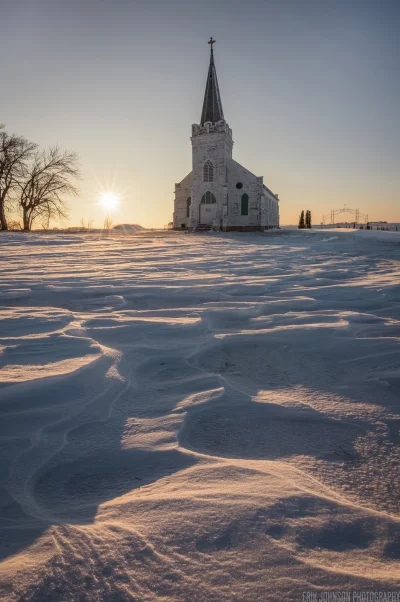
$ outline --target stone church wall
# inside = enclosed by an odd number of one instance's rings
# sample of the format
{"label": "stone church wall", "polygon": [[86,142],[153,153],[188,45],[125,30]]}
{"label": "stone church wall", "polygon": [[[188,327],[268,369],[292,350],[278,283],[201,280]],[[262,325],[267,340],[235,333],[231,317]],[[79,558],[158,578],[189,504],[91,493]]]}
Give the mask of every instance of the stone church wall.
{"label": "stone church wall", "polygon": [[262,229],[275,228],[279,227],[279,202],[271,192],[264,185],[263,189],[263,193],[261,199],[261,219]]}
{"label": "stone church wall", "polygon": [[173,225],[174,229],[185,229],[190,228],[190,215],[187,217],[187,199],[191,197],[192,181],[192,171],[181,182],[175,185],[175,198],[173,220]]}
{"label": "stone church wall", "polygon": [[[235,161],[232,160],[229,178],[228,195],[228,213],[226,223],[226,229],[233,230],[233,229],[244,230],[259,230],[261,225],[260,216],[260,204],[263,186],[263,178],[255,175]],[[248,215],[241,215],[242,194],[247,194],[249,198],[248,203]],[[242,183],[241,189],[236,187]]]}
{"label": "stone church wall", "polygon": [[[212,126],[208,134],[206,129],[208,124],[203,128],[193,124],[192,134],[193,181],[192,186],[193,205],[192,203],[192,226],[200,221],[200,214],[199,209],[202,197],[208,190],[214,195],[217,202],[215,222],[219,225],[223,216],[223,205],[226,197],[227,189],[227,166],[231,163],[232,149],[232,141],[229,128],[223,121],[216,126]],[[214,170],[213,182],[204,182],[203,175],[203,166],[207,160],[212,162]]]}

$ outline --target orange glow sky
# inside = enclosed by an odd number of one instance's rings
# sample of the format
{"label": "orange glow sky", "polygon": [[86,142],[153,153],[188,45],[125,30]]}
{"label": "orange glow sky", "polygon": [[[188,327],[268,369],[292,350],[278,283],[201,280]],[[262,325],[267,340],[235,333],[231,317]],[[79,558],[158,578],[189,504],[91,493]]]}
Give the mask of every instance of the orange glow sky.
{"label": "orange glow sky", "polygon": [[62,2],[50,0],[16,0],[3,7],[0,28],[0,53],[14,58],[0,65],[0,81],[9,83],[2,87],[1,118],[8,130],[22,134],[44,146],[55,143],[80,153],[83,175],[79,197],[71,202],[70,225],[91,219],[100,227],[108,210],[97,203],[102,192],[112,192],[121,198],[120,207],[110,213],[114,223],[138,223],[147,227],[161,227],[172,220],[174,187],[191,169],[190,124],[199,121],[209,57],[208,37],[214,36],[217,71],[225,116],[234,133],[234,158],[256,174],[264,176],[264,183],[281,197],[281,224],[296,223],[300,209],[311,209],[314,223],[320,223],[322,214],[344,205],[362,210],[372,220],[400,221],[399,194],[400,142],[399,97],[399,40],[400,4],[394,0],[334,0],[229,0],[193,2],[185,0],[116,0],[112,2],[89,0]]}

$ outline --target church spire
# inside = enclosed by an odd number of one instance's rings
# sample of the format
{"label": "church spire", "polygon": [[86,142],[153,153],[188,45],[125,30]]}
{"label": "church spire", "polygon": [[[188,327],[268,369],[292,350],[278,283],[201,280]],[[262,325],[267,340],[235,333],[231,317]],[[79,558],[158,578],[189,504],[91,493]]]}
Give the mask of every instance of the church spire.
{"label": "church spire", "polygon": [[201,125],[203,125],[207,122],[211,122],[215,124],[217,122],[224,119],[220,94],[218,84],[217,76],[214,62],[213,45],[216,41],[211,37],[208,43],[211,45],[210,62],[207,79],[201,120]]}

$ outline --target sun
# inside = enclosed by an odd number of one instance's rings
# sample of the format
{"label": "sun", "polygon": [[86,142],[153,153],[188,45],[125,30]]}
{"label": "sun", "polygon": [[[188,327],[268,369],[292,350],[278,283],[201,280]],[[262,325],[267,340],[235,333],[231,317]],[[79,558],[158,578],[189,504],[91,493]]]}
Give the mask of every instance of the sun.
{"label": "sun", "polygon": [[104,192],[100,197],[99,201],[102,206],[107,210],[112,210],[116,209],[119,203],[119,198],[115,193],[111,192]]}

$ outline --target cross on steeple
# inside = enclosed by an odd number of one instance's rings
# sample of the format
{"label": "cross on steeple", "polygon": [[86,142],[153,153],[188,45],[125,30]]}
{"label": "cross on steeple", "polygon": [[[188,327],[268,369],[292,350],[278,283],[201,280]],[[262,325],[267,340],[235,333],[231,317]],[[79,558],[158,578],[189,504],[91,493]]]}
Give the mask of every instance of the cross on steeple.
{"label": "cross on steeple", "polygon": [[208,43],[211,47],[210,58],[210,63],[207,78],[201,121],[201,125],[209,121],[214,124],[224,119],[216,72],[214,60],[213,47],[215,40],[211,37]]}

